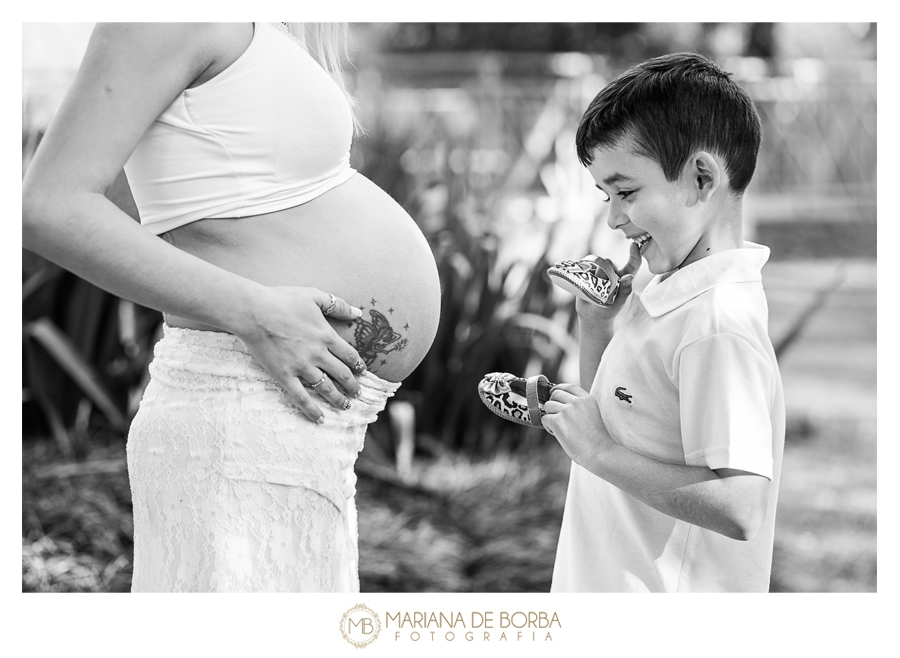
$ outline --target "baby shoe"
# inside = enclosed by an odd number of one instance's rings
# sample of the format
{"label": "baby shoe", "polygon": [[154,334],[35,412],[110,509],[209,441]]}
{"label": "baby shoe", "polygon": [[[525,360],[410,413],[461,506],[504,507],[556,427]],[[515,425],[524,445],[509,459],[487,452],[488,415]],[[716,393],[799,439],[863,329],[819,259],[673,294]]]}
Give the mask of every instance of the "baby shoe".
{"label": "baby shoe", "polygon": [[506,373],[491,373],[484,376],[478,386],[479,396],[486,406],[495,414],[507,420],[523,425],[542,428],[541,419],[545,414],[544,405],[549,398],[554,386],[544,375],[536,375],[527,379]]}
{"label": "baby shoe", "polygon": [[589,255],[577,261],[569,260],[561,261],[548,268],[547,273],[554,284],[584,300],[600,306],[611,306],[615,300],[619,287],[619,278],[612,264],[604,258],[594,255]]}

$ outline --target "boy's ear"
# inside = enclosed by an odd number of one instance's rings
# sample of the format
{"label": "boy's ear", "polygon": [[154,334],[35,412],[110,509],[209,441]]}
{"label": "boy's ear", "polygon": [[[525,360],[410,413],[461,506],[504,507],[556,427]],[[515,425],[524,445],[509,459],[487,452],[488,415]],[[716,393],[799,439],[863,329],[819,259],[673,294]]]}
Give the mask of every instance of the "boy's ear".
{"label": "boy's ear", "polygon": [[708,152],[700,151],[693,156],[689,164],[689,175],[691,179],[693,188],[697,193],[699,202],[707,202],[723,181],[723,173],[717,159]]}

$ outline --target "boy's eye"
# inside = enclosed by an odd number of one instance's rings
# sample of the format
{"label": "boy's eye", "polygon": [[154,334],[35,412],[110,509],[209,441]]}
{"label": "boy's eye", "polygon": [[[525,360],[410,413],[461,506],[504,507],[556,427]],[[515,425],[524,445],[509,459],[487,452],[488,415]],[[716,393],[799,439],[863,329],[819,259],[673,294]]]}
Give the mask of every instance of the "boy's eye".
{"label": "boy's eye", "polygon": [[[628,199],[632,195],[633,195],[635,191],[624,191],[620,190],[617,194],[620,198],[624,199]],[[604,194],[603,203],[610,203],[611,198],[608,194],[600,190]]]}

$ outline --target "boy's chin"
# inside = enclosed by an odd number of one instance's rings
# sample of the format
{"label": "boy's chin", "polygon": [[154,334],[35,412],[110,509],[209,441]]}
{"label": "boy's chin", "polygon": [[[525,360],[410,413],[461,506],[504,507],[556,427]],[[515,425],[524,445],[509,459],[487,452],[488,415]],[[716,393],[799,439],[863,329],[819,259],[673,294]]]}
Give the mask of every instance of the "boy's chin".
{"label": "boy's chin", "polygon": [[680,257],[669,255],[663,259],[662,255],[658,250],[641,255],[646,263],[648,270],[655,275],[663,275],[670,273],[683,267],[685,259],[678,260]]}
{"label": "boy's chin", "polygon": [[665,266],[665,265],[658,262],[654,259],[652,260],[645,257],[644,259],[646,263],[648,269],[652,274],[657,275],[665,274],[666,272],[670,271],[671,268]]}
{"label": "boy's chin", "polygon": [[662,275],[673,272],[673,271],[678,269],[678,266],[670,263],[660,263],[647,260],[647,266],[649,271],[654,275]]}

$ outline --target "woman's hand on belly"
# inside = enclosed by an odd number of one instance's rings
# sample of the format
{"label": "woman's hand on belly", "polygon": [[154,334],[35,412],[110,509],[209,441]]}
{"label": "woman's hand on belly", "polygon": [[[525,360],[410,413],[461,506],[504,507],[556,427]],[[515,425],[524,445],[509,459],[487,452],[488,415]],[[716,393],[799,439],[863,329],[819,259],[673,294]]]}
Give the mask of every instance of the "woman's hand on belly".
{"label": "woman's hand on belly", "polygon": [[[321,422],[324,416],[309,392],[313,390],[339,410],[349,407],[348,396],[357,396],[359,385],[354,375],[366,371],[365,364],[356,350],[340,337],[323,314],[331,306],[332,296],[315,288],[303,287],[263,287],[263,293],[255,300],[251,313],[255,323],[246,329],[234,331],[258,362],[288,393],[306,416],[312,421]],[[335,303],[328,317],[333,320],[352,321],[360,317],[361,312],[339,297],[334,297]]]}

